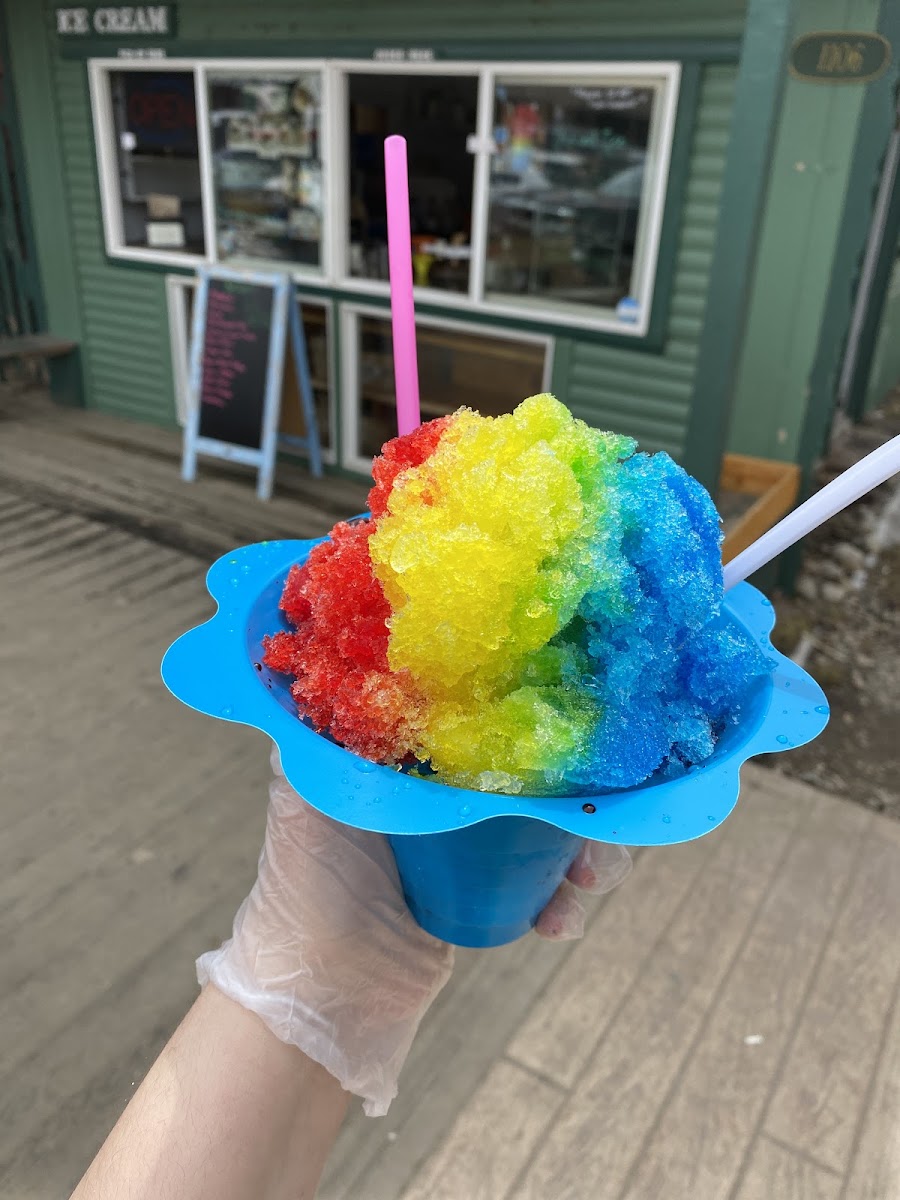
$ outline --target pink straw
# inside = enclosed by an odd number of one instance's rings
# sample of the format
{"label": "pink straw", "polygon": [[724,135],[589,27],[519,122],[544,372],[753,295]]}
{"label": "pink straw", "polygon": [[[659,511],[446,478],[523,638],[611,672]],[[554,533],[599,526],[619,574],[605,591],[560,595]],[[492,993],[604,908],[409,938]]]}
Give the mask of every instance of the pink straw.
{"label": "pink straw", "polygon": [[402,436],[417,428],[421,420],[420,415],[414,307],[406,139],[393,134],[385,140],[385,177],[394,364],[398,433]]}

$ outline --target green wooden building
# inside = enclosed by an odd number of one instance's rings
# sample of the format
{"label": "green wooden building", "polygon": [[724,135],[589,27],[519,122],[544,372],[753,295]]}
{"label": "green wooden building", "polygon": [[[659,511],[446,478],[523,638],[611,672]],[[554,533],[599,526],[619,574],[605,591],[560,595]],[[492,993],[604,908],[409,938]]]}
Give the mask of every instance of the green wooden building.
{"label": "green wooden building", "polygon": [[[8,248],[3,270],[5,332],[49,331],[77,348],[51,365],[59,398],[169,426],[185,419],[188,328],[197,267],[209,262],[291,272],[298,284],[327,463],[360,473],[393,428],[381,142],[387,132],[404,132],[409,141],[421,387],[427,417],[467,403],[486,412],[505,411],[525,395],[548,387],[591,424],[632,434],[648,449],[665,448],[714,488],[725,450],[807,467],[823,446],[854,329],[853,403],[860,409],[900,375],[888,322],[900,319],[892,273],[899,208],[891,180],[900,8],[893,0],[607,0],[329,0],[189,0],[132,7],[61,5],[44,0],[3,0],[4,225]],[[283,423],[297,424],[289,382],[285,384]]]}

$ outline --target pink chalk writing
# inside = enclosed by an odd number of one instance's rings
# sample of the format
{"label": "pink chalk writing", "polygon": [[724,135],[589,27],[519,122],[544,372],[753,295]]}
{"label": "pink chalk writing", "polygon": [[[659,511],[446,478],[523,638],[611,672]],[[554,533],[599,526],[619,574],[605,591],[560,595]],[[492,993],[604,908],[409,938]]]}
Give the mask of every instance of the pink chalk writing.
{"label": "pink chalk writing", "polygon": [[243,318],[234,315],[236,299],[231,292],[211,288],[208,294],[206,332],[205,332],[201,390],[201,404],[225,409],[233,397],[232,383],[247,371],[247,365],[238,358],[240,343],[257,343],[258,335]]}

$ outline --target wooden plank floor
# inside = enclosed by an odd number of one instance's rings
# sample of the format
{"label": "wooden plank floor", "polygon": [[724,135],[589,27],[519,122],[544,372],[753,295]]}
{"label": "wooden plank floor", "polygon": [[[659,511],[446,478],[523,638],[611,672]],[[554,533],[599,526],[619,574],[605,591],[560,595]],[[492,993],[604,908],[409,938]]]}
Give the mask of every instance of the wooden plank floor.
{"label": "wooden plank floor", "polygon": [[274,497],[269,503],[256,500],[254,471],[217,460],[200,458],[197,481],[184,484],[180,478],[181,436],[176,432],[117,418],[104,413],[54,406],[40,390],[21,393],[0,387],[0,476],[9,490],[22,497],[61,505],[65,510],[93,518],[211,560],[235,546],[264,539],[321,537],[337,520],[364,511],[368,486],[357,478],[328,475],[316,480],[298,460],[278,462]]}
{"label": "wooden plank floor", "polygon": [[[531,937],[497,951],[459,953],[455,976],[425,1021],[388,1118],[369,1121],[356,1109],[342,1133],[319,1195],[332,1200],[900,1200],[900,938],[900,825],[759,768],[749,767],[741,803],[727,825],[698,843],[639,854],[632,880],[592,908],[584,941],[552,947]],[[334,517],[359,508],[364,489],[331,479],[319,495],[301,469],[286,470],[282,493],[269,507],[256,502],[246,477],[225,471],[184,489],[177,481],[177,438],[103,417],[33,407],[23,413],[16,398],[0,425],[0,657],[7,685],[0,697],[3,773],[0,850],[0,1198],[61,1197],[73,1185],[196,991],[192,959],[227,933],[233,913],[252,881],[264,819],[268,752],[259,734],[191,714],[166,695],[158,677],[159,658],[171,639],[211,610],[202,582],[204,561],[242,540],[322,532]]]}

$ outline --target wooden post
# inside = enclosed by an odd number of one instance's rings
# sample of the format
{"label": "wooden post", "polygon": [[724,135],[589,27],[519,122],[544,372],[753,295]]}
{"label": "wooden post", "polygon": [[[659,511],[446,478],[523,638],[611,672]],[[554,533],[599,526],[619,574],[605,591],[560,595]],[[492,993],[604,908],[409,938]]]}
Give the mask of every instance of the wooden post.
{"label": "wooden post", "polygon": [[786,76],[794,0],[749,0],[722,192],[713,264],[708,289],[704,325],[701,334],[683,462],[686,468],[712,491],[718,482],[728,430],[763,207],[768,185],[770,159]]}

